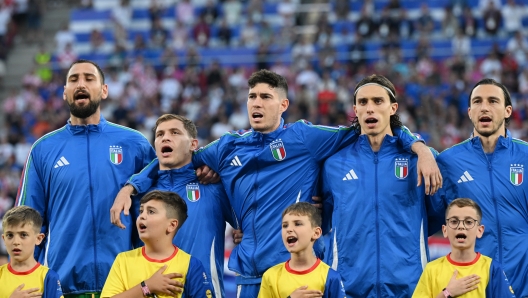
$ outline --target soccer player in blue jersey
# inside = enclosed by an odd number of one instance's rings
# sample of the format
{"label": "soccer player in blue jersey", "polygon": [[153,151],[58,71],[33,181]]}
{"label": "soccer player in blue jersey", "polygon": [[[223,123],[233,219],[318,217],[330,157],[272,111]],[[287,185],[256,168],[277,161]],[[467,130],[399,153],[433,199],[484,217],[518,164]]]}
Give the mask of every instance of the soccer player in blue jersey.
{"label": "soccer player in blue jersey", "polygon": [[155,134],[155,148],[159,163],[160,170],[157,178],[150,190],[167,190],[177,193],[186,200],[188,209],[188,218],[185,225],[178,232],[173,242],[178,247],[200,260],[205,267],[207,275],[213,286],[215,297],[220,298],[224,297],[223,273],[224,269],[224,244],[226,221],[236,228],[236,222],[223,185],[218,183],[203,185],[198,182],[192,162],[192,154],[198,145],[196,125],[190,120],[180,115],[166,114],[159,117],[154,128]]}
{"label": "soccer player in blue jersey", "polygon": [[[23,171],[16,204],[31,206],[43,216],[42,232],[47,236],[35,251],[35,256],[39,262],[47,265],[61,276],[62,288],[65,296],[72,295],[73,298],[87,294],[97,297],[102,288],[113,261],[118,253],[131,249],[133,244],[132,229],[122,230],[108,222],[108,214],[115,196],[130,176],[144,168],[156,155],[148,140],[139,132],[107,121],[101,114],[100,103],[108,97],[108,87],[105,82],[103,73],[97,64],[86,60],[79,60],[72,64],[67,75],[63,96],[70,109],[70,118],[65,126],[47,134],[33,144]],[[131,218],[123,218],[123,223],[129,227],[133,226]]]}
{"label": "soccer player in blue jersey", "polygon": [[3,232],[2,237],[5,243],[10,259],[9,263],[0,267],[0,297],[33,297],[56,298],[62,298],[62,291],[57,273],[47,267],[42,265],[35,260],[34,255],[35,246],[41,243],[44,238],[44,234],[40,232],[42,224],[42,218],[36,210],[26,206],[18,206],[7,211],[2,220]]}
{"label": "soccer player in blue jersey", "polygon": [[[186,203],[178,194],[166,191],[151,191],[141,198],[139,213],[136,224],[140,239],[146,244],[139,248],[118,254],[113,264],[101,294],[101,298],[118,297],[153,297],[208,298],[212,297],[211,286],[202,264],[199,260],[173,244],[173,238],[185,222],[188,216]],[[183,292],[180,288],[179,283],[183,284]]]}
{"label": "soccer player in blue jersey", "polygon": [[258,298],[276,298],[289,297],[293,298],[306,297],[343,298],[345,294],[339,273],[332,269],[313,254],[313,247],[315,242],[322,234],[321,226],[322,222],[320,212],[312,205],[306,202],[298,202],[285,209],[282,215],[282,239],[284,245],[291,255],[289,260],[272,267],[264,273]]}
{"label": "soccer player in blue jersey", "polygon": [[507,127],[513,112],[512,101],[507,88],[502,84],[492,79],[483,79],[476,84],[470,93],[468,115],[474,126],[472,137],[442,152],[436,160],[445,180],[444,188],[437,193],[447,205],[453,200],[460,197],[469,198],[478,203],[482,210],[483,216],[482,224],[486,226],[486,231],[476,245],[477,251],[492,258],[502,264],[515,292],[518,297],[528,297],[528,244],[527,240],[528,230],[528,183],[524,183],[524,168],[528,160],[528,143],[513,137]]}
{"label": "soccer player in blue jersey", "polygon": [[[324,160],[342,148],[354,142],[358,135],[350,127],[331,127],[315,125],[303,120],[286,125],[281,117],[289,106],[287,81],[281,76],[268,70],[260,70],[252,75],[248,82],[249,88],[247,104],[251,129],[226,133],[218,140],[198,150],[193,156],[193,166],[207,165],[220,175],[231,204],[244,234],[242,242],[232,251],[228,265],[231,270],[237,273],[238,295],[245,298],[257,297],[263,272],[271,267],[287,260],[291,256],[283,246],[280,234],[281,213],[287,206],[300,201],[311,201],[313,195],[317,193],[317,182],[321,166]],[[396,132],[402,141],[402,146],[410,151],[410,147],[419,154],[421,162],[420,173],[424,173],[426,188],[434,193],[441,184],[441,179],[432,154],[426,146],[404,128],[398,128]],[[122,189],[115,201],[113,209],[120,212],[130,205],[130,196],[132,186],[141,192],[151,187],[153,180],[148,176],[157,172],[157,163],[152,163],[149,168],[129,180],[130,186]],[[116,225],[120,216],[113,216]]]}
{"label": "soccer player in blue jersey", "polygon": [[452,251],[446,256],[428,263],[422,275],[412,297],[421,298],[446,298],[463,296],[469,298],[489,297],[514,298],[515,296],[501,266],[496,260],[475,251],[475,244],[477,239],[482,237],[485,229],[482,223],[482,211],[478,204],[471,199],[463,198],[457,198],[450,203],[446,211],[446,221],[442,228],[444,237],[449,239]]}

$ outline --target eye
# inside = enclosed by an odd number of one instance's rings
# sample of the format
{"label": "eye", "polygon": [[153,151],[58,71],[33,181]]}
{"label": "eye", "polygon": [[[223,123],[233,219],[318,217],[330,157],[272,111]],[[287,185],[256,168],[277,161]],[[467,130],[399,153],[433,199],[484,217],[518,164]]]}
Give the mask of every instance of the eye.
{"label": "eye", "polygon": [[24,238],[28,237],[28,234],[26,233],[22,233],[21,237],[22,235],[22,238]]}
{"label": "eye", "polygon": [[466,219],[465,221],[465,225],[469,227],[472,226],[473,226],[473,225],[475,221],[471,219]]}
{"label": "eye", "polygon": [[380,104],[384,101],[381,99],[376,99],[375,102],[376,104]]}
{"label": "eye", "polygon": [[282,227],[283,229],[288,227],[288,224],[282,224]]}
{"label": "eye", "polygon": [[300,222],[298,222],[294,224],[297,226],[301,226],[304,225]]}
{"label": "eye", "polygon": [[458,224],[459,222],[459,220],[457,219],[450,219],[449,222],[449,224],[454,226]]}

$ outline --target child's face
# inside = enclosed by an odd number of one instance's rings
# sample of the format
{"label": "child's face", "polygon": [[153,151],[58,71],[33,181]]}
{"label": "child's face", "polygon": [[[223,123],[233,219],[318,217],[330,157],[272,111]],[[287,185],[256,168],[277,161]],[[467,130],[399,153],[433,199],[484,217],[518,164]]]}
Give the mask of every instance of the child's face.
{"label": "child's face", "polygon": [[6,246],[8,254],[9,254],[12,262],[23,262],[28,259],[33,257],[35,246],[40,244],[44,238],[44,234],[36,232],[32,223],[22,223],[16,226],[10,226],[4,227],[4,232],[2,236]]}
{"label": "child's face", "polygon": [[141,205],[139,215],[136,224],[140,238],[143,241],[150,239],[159,239],[167,234],[167,232],[171,233],[174,223],[177,227],[177,220],[167,218],[166,212],[166,208],[163,202],[158,200],[151,200]]}
{"label": "child's face", "polygon": [[[449,211],[447,217],[446,224],[444,224],[442,228],[444,237],[449,239],[452,247],[461,250],[470,249],[474,249],[476,238],[481,238],[484,231],[484,227],[478,220],[477,213],[475,209],[471,207],[463,207],[453,206]],[[456,219],[460,220],[457,228],[452,228],[449,223],[451,221],[451,226],[456,226]],[[473,221],[473,227],[467,228],[471,223]]]}
{"label": "child's face", "polygon": [[287,214],[283,217],[282,226],[282,237],[284,245],[290,253],[297,253],[307,249],[311,251],[312,250],[313,242],[320,237],[322,232],[320,227],[313,227],[307,215],[301,215]]}

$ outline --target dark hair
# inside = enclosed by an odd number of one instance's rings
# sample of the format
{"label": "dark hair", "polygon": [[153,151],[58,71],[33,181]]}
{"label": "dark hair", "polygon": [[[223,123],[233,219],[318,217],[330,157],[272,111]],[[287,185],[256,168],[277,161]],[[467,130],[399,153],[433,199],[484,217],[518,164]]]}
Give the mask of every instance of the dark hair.
{"label": "dark hair", "polygon": [[305,202],[300,202],[292,204],[283,211],[282,215],[283,219],[285,215],[289,214],[301,216],[308,216],[309,219],[313,227],[321,227],[322,223],[322,219],[320,214],[316,207],[309,203]]}
{"label": "dark hair", "polygon": [[197,129],[194,123],[189,119],[185,117],[180,115],[170,114],[164,114],[157,119],[155,126],[153,129],[154,132],[156,132],[157,128],[161,123],[166,122],[172,120],[178,120],[182,122],[186,131],[191,138],[196,139],[197,137]]}
{"label": "dark hair", "polygon": [[68,70],[68,73],[75,64],[87,63],[91,64],[95,66],[100,76],[102,84],[105,84],[105,77],[103,72],[99,65],[92,61],[84,59],[79,59],[77,60],[71,64]]}
{"label": "dark hair", "polygon": [[248,85],[251,89],[260,83],[265,83],[283,93],[282,96],[287,97],[288,93],[288,87],[286,79],[280,75],[274,72],[264,69],[258,71],[253,73],[248,80]]}
{"label": "dark hair", "polygon": [[[378,84],[389,89],[393,93],[387,92],[391,103],[395,103],[397,102],[396,98],[392,94],[396,95],[395,87],[387,78],[381,75],[372,74],[372,75],[366,77],[361,80],[357,85],[354,90],[354,94],[353,98],[354,106],[356,103],[356,98],[357,90],[364,85],[369,83],[373,83]],[[397,113],[390,116],[390,125],[391,129],[402,127],[403,125]],[[352,119],[351,127],[356,130],[360,132],[361,127],[357,116]]]}
{"label": "dark hair", "polygon": [[4,216],[2,222],[3,227],[4,231],[8,226],[16,226],[20,224],[32,224],[34,229],[39,233],[43,223],[43,219],[38,211],[30,207],[26,206],[17,206],[7,211]]}
{"label": "dark hair", "polygon": [[[477,86],[484,85],[494,85],[502,89],[505,101],[505,107],[510,106],[512,106],[511,97],[509,92],[505,86],[501,83],[496,81],[493,79],[489,78],[485,78],[476,83],[476,84],[472,89],[469,95],[468,102],[468,106],[471,107],[471,97],[472,93]],[[510,121],[510,117],[506,118],[505,119],[505,126],[509,126],[508,125]]]}
{"label": "dark hair", "polygon": [[460,208],[467,207],[471,207],[476,210],[479,223],[482,219],[482,211],[479,205],[474,201],[468,198],[457,198],[450,203],[446,209],[446,211],[445,216],[447,220],[447,217],[450,209],[454,206],[456,206]]}
{"label": "dark hair", "polygon": [[146,203],[152,200],[157,200],[163,202],[166,209],[166,214],[168,218],[174,218],[178,220],[178,229],[180,229],[183,224],[186,220],[188,216],[187,211],[187,206],[184,200],[176,193],[168,191],[163,191],[155,190],[149,192],[142,197],[140,201],[141,205]]}

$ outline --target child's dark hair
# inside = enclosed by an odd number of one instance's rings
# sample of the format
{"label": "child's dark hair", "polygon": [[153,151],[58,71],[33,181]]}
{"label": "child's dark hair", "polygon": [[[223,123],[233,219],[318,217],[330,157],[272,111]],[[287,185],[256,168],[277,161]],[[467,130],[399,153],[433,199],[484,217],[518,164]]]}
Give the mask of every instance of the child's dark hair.
{"label": "child's dark hair", "polygon": [[322,219],[319,210],[311,204],[306,202],[299,202],[294,204],[293,204],[288,207],[283,211],[282,215],[283,219],[286,214],[302,216],[308,216],[310,222],[313,227],[321,227],[322,223]]}
{"label": "child's dark hair", "polygon": [[17,206],[7,211],[4,216],[2,222],[3,227],[4,231],[8,226],[17,226],[21,224],[23,225],[28,224],[32,224],[36,232],[39,234],[43,223],[43,219],[38,211],[30,207],[26,206]]}
{"label": "child's dark hair", "polygon": [[454,206],[456,206],[460,208],[466,207],[470,207],[476,210],[479,223],[482,219],[482,211],[479,205],[474,201],[468,198],[457,198],[450,203],[446,209],[445,217],[447,218],[450,209]]}
{"label": "child's dark hair", "polygon": [[176,193],[168,191],[163,191],[156,190],[149,192],[141,198],[140,203],[142,205],[152,200],[162,201],[165,205],[167,218],[174,218],[178,220],[178,229],[181,227],[188,217],[187,212],[187,206],[184,200]]}

